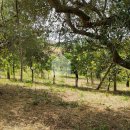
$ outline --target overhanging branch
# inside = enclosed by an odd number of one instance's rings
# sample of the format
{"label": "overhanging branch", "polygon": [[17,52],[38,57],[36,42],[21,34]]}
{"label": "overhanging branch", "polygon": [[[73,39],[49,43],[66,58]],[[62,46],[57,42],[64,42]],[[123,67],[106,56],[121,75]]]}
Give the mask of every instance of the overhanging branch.
{"label": "overhanging branch", "polygon": [[111,51],[113,59],[113,62],[125,68],[130,69],[130,62],[129,62],[121,57],[118,52],[114,45],[113,44],[109,42],[107,45],[108,49]]}
{"label": "overhanging branch", "polygon": [[58,1],[60,0],[48,0],[51,6],[55,8],[56,10],[56,12],[61,13],[69,13],[74,14],[78,16],[82,19],[86,21],[89,21],[90,19],[90,17],[88,15],[78,8],[72,7],[73,6],[60,5],[62,4]]}
{"label": "overhanging branch", "polygon": [[100,37],[100,35],[97,35],[86,31],[77,29],[72,23],[71,21],[71,17],[70,14],[66,14],[67,22],[70,27],[74,33],[84,35],[92,38],[99,39]]}

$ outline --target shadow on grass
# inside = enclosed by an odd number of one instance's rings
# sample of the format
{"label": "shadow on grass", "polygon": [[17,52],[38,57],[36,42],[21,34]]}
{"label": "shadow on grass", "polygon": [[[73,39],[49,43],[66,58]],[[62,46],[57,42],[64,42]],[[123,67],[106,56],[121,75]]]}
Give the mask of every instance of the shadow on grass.
{"label": "shadow on grass", "polygon": [[53,93],[48,90],[36,90],[12,85],[0,85],[0,90],[2,94],[0,96],[0,122],[3,121],[5,126],[7,125],[14,126],[19,126],[22,122],[22,125],[29,125],[27,124],[33,125],[39,123],[48,127],[50,127],[50,130],[129,130],[130,128],[130,120],[128,120],[128,116],[122,115],[122,113],[120,109],[117,113],[117,111],[110,110],[98,110],[98,108],[81,104],[80,105],[76,102],[64,101],[60,96]]}
{"label": "shadow on grass", "polygon": [[101,93],[107,93],[115,95],[124,96],[130,96],[130,90],[126,91],[122,90],[117,90],[116,92],[112,91],[108,91],[105,89],[101,88],[100,90],[96,90],[97,84],[94,84],[93,87],[89,87],[93,85],[89,84],[88,83],[87,87],[76,87],[72,85],[60,84],[51,84],[53,83],[49,81],[43,82],[33,82],[33,83],[29,80],[25,80],[22,82],[18,80],[14,80],[12,79],[9,81],[16,83],[24,83],[31,84],[35,83],[37,85],[42,85],[54,87],[53,86],[60,88],[64,88],[62,87],[67,88],[69,88],[82,91],[98,92]]}
{"label": "shadow on grass", "polygon": [[[70,79],[75,79],[75,76],[66,76],[68,77],[64,76],[59,76],[61,77],[67,79],[65,78]],[[87,80],[86,79],[85,77],[79,77],[79,81],[81,79]]]}
{"label": "shadow on grass", "polygon": [[130,91],[118,90],[114,92],[115,91],[107,91],[107,90],[102,88],[99,90],[96,89],[96,86],[94,86],[90,88],[89,86],[87,87],[77,87],[70,85],[60,84],[56,84],[54,85],[50,83],[48,84],[49,83],[44,83],[42,84],[49,86],[47,85],[52,86],[58,87],[61,88],[65,87],[63,88],[69,88],[82,91],[98,92],[101,93],[107,93],[121,96],[130,96]]}

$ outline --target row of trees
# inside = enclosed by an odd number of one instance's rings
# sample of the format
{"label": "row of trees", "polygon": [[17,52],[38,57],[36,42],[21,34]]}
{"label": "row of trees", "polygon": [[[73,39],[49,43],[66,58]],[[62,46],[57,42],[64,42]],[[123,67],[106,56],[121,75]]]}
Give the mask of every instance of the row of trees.
{"label": "row of trees", "polygon": [[[7,74],[7,78],[10,79],[10,70],[12,70],[13,74],[13,78],[15,78],[15,71],[16,69],[20,69],[20,80],[23,81],[23,71],[25,67],[26,66],[27,66],[31,69],[32,75],[32,82],[34,77],[33,75],[34,71],[35,68],[39,68],[39,72],[41,70],[42,72],[42,67],[44,67],[44,63],[48,61],[47,60],[50,54],[50,50],[46,37],[45,39],[45,35],[43,23],[45,22],[47,10],[46,9],[46,5],[44,8],[45,3],[40,1],[36,1],[34,2],[23,0],[24,1],[14,0],[1,0],[0,3],[1,7],[0,28],[1,29],[0,36],[0,51],[1,69],[6,67]],[[41,19],[41,15],[42,17],[44,14],[44,19]]]}
{"label": "row of trees", "polygon": [[[73,43],[68,44],[64,43],[63,45],[64,51],[65,56],[69,59],[70,59],[72,67],[72,71],[75,75],[75,86],[78,87],[78,80],[79,75],[82,75],[86,77],[87,83],[89,83],[89,78],[92,85],[93,83],[94,85],[94,79],[96,79],[100,81],[99,86],[98,84],[97,89],[101,89],[100,88],[104,82],[107,82],[108,84],[108,88],[107,89],[109,90],[110,85],[113,81],[114,91],[118,90],[117,89],[117,81],[124,81],[126,82],[126,86],[129,87],[129,71],[115,64],[112,60],[112,56],[110,52],[106,49],[102,48],[97,50],[98,49],[92,48],[94,47],[89,45],[91,44],[85,39],[79,40],[79,39],[76,41],[71,42]],[[92,44],[93,44],[92,40],[91,43]]]}
{"label": "row of trees", "polygon": [[[30,68],[32,75],[32,82],[34,79],[34,69],[40,73],[42,73],[43,69],[50,70],[53,57],[52,53],[54,49],[53,46],[57,47],[60,45],[65,56],[71,61],[72,65],[72,73],[74,73],[76,78],[75,86],[78,87],[78,83],[79,75],[83,75],[86,76],[86,80],[91,79],[92,85],[95,77],[100,80],[100,84],[98,85],[97,89],[99,89],[106,78],[108,78],[108,91],[111,81],[115,82],[114,83],[114,90],[116,90],[116,83],[117,79],[127,81],[127,86],[129,86],[129,71],[124,69],[119,66],[121,66],[127,69],[130,69],[130,55],[129,51],[130,47],[129,42],[129,25],[130,17],[129,4],[130,4],[128,0],[107,0],[103,1],[99,0],[62,0],[64,1],[56,0],[33,0],[1,0],[0,3],[1,8],[0,27],[1,30],[0,35],[0,64],[1,68],[6,68],[7,74],[7,78],[10,79],[10,70],[12,70],[13,76],[15,79],[15,71],[20,68],[20,80],[23,81],[23,71],[26,66]],[[54,40],[56,43],[58,40],[58,44],[48,44]]]}
{"label": "row of trees", "polygon": [[[80,75],[85,76],[86,78],[87,83],[95,84],[94,83],[95,78],[96,80],[100,81],[100,82],[97,88],[98,89],[102,86],[103,82],[108,84],[108,88],[107,89],[109,90],[110,85],[113,81],[114,85],[114,89],[116,92],[117,86],[117,81],[124,81],[126,82],[126,86],[129,87],[129,75],[130,75],[129,71],[117,65],[112,62],[110,52],[106,50],[102,49],[97,50],[96,52],[94,48],[90,47],[85,38],[80,41],[79,38],[77,41],[73,41],[69,44],[63,43],[60,46],[61,50],[66,58],[70,60],[71,64],[71,73],[75,75],[75,86],[78,87],[78,82]],[[13,45],[9,48],[5,48],[1,49],[0,58],[1,63],[0,66],[1,70],[3,70],[7,72],[7,79],[10,79],[10,76],[12,73],[13,79],[17,79],[16,78],[15,74],[17,70],[20,70],[20,80],[23,81],[23,71],[27,71],[29,67],[32,74],[32,83],[34,80],[34,72],[35,72],[41,75],[41,78],[43,78],[43,71],[45,70],[49,72],[52,71],[52,61],[55,57],[54,54],[56,53],[51,51],[54,50],[54,45],[53,47],[48,45],[48,43],[40,39],[33,37],[33,38],[28,40],[22,44],[24,49],[23,51],[22,58],[22,69],[21,66],[21,59],[19,52],[18,45],[12,44],[15,45],[15,50]],[[26,46],[24,46],[25,44],[26,42]]]}
{"label": "row of trees", "polygon": [[[25,71],[27,67],[29,67],[31,71],[32,75],[32,81],[33,83],[34,75],[34,70],[39,70],[39,72],[42,72],[44,68],[45,68],[49,67],[47,66],[48,58],[50,54],[50,50],[46,44],[48,44],[44,41],[40,39],[36,39],[32,38],[34,39],[29,39],[25,42],[22,44],[22,48],[24,48],[22,52],[22,56],[20,54],[19,47],[17,44],[14,49],[13,47],[10,48],[5,48],[1,49],[0,58],[1,63],[0,66],[1,70],[3,70],[7,71],[7,78],[10,79],[10,74],[12,71],[13,77],[13,79],[16,79],[15,74],[17,72],[15,71],[20,69],[20,81],[23,81],[23,71]],[[21,59],[22,58],[22,61]]]}

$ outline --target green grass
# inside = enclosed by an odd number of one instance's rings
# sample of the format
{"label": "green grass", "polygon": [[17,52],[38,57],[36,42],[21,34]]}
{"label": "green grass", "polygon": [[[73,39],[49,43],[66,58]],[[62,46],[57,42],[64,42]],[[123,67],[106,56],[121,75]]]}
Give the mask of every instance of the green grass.
{"label": "green grass", "polygon": [[[27,123],[28,119],[31,122],[33,117],[37,117],[42,123],[44,119],[50,126],[55,124],[58,128],[61,126],[65,128],[67,126],[72,130],[111,130],[112,126],[116,126],[117,130],[121,129],[122,130],[129,130],[127,126],[130,122],[127,119],[129,114],[130,98],[130,92],[129,88],[125,88],[125,84],[119,84],[118,88],[120,91],[115,93],[111,92],[113,91],[107,92],[104,85],[101,90],[98,91],[93,89],[89,89],[89,86],[84,86],[77,88],[74,87],[74,79],[70,78],[67,82],[64,78],[59,79],[53,86],[50,76],[50,81],[46,78],[42,79],[41,78],[35,79],[36,83],[32,83],[30,79],[26,75],[23,82],[21,82],[18,80],[14,80],[0,79],[0,84],[5,93],[8,93],[3,95],[8,97],[0,98],[1,104],[7,101],[2,102],[2,101],[6,99],[15,98],[13,99],[5,105],[3,104],[0,111],[3,111],[3,106],[5,111],[10,116],[11,116],[13,121],[15,121],[10,113],[5,110],[15,109],[15,103],[21,105],[22,99],[23,101],[22,106],[17,106],[20,107],[20,111],[25,115],[23,116],[29,115],[24,119]],[[6,106],[11,106],[10,103],[14,104],[14,107],[12,104],[12,108],[7,109]],[[78,81],[83,83],[83,78]],[[24,117],[19,116],[20,119]],[[13,96],[14,93],[17,96]],[[1,115],[4,113],[0,113],[0,117]],[[40,119],[40,116],[44,117]],[[54,119],[51,118],[54,116]],[[27,118],[30,117],[30,119]],[[9,98],[8,95],[9,93]]]}

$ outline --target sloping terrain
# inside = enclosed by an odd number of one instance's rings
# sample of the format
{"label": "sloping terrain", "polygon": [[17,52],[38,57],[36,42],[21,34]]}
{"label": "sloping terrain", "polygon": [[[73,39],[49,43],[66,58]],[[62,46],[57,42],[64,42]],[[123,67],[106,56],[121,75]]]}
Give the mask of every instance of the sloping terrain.
{"label": "sloping terrain", "polygon": [[99,92],[93,90],[85,89],[86,90],[78,89],[74,89],[70,87],[62,86],[56,86],[39,85],[35,87],[30,87],[14,85],[2,84],[0,86],[0,130],[130,130],[130,105],[129,92],[125,93],[116,93],[116,94],[99,91]]}

